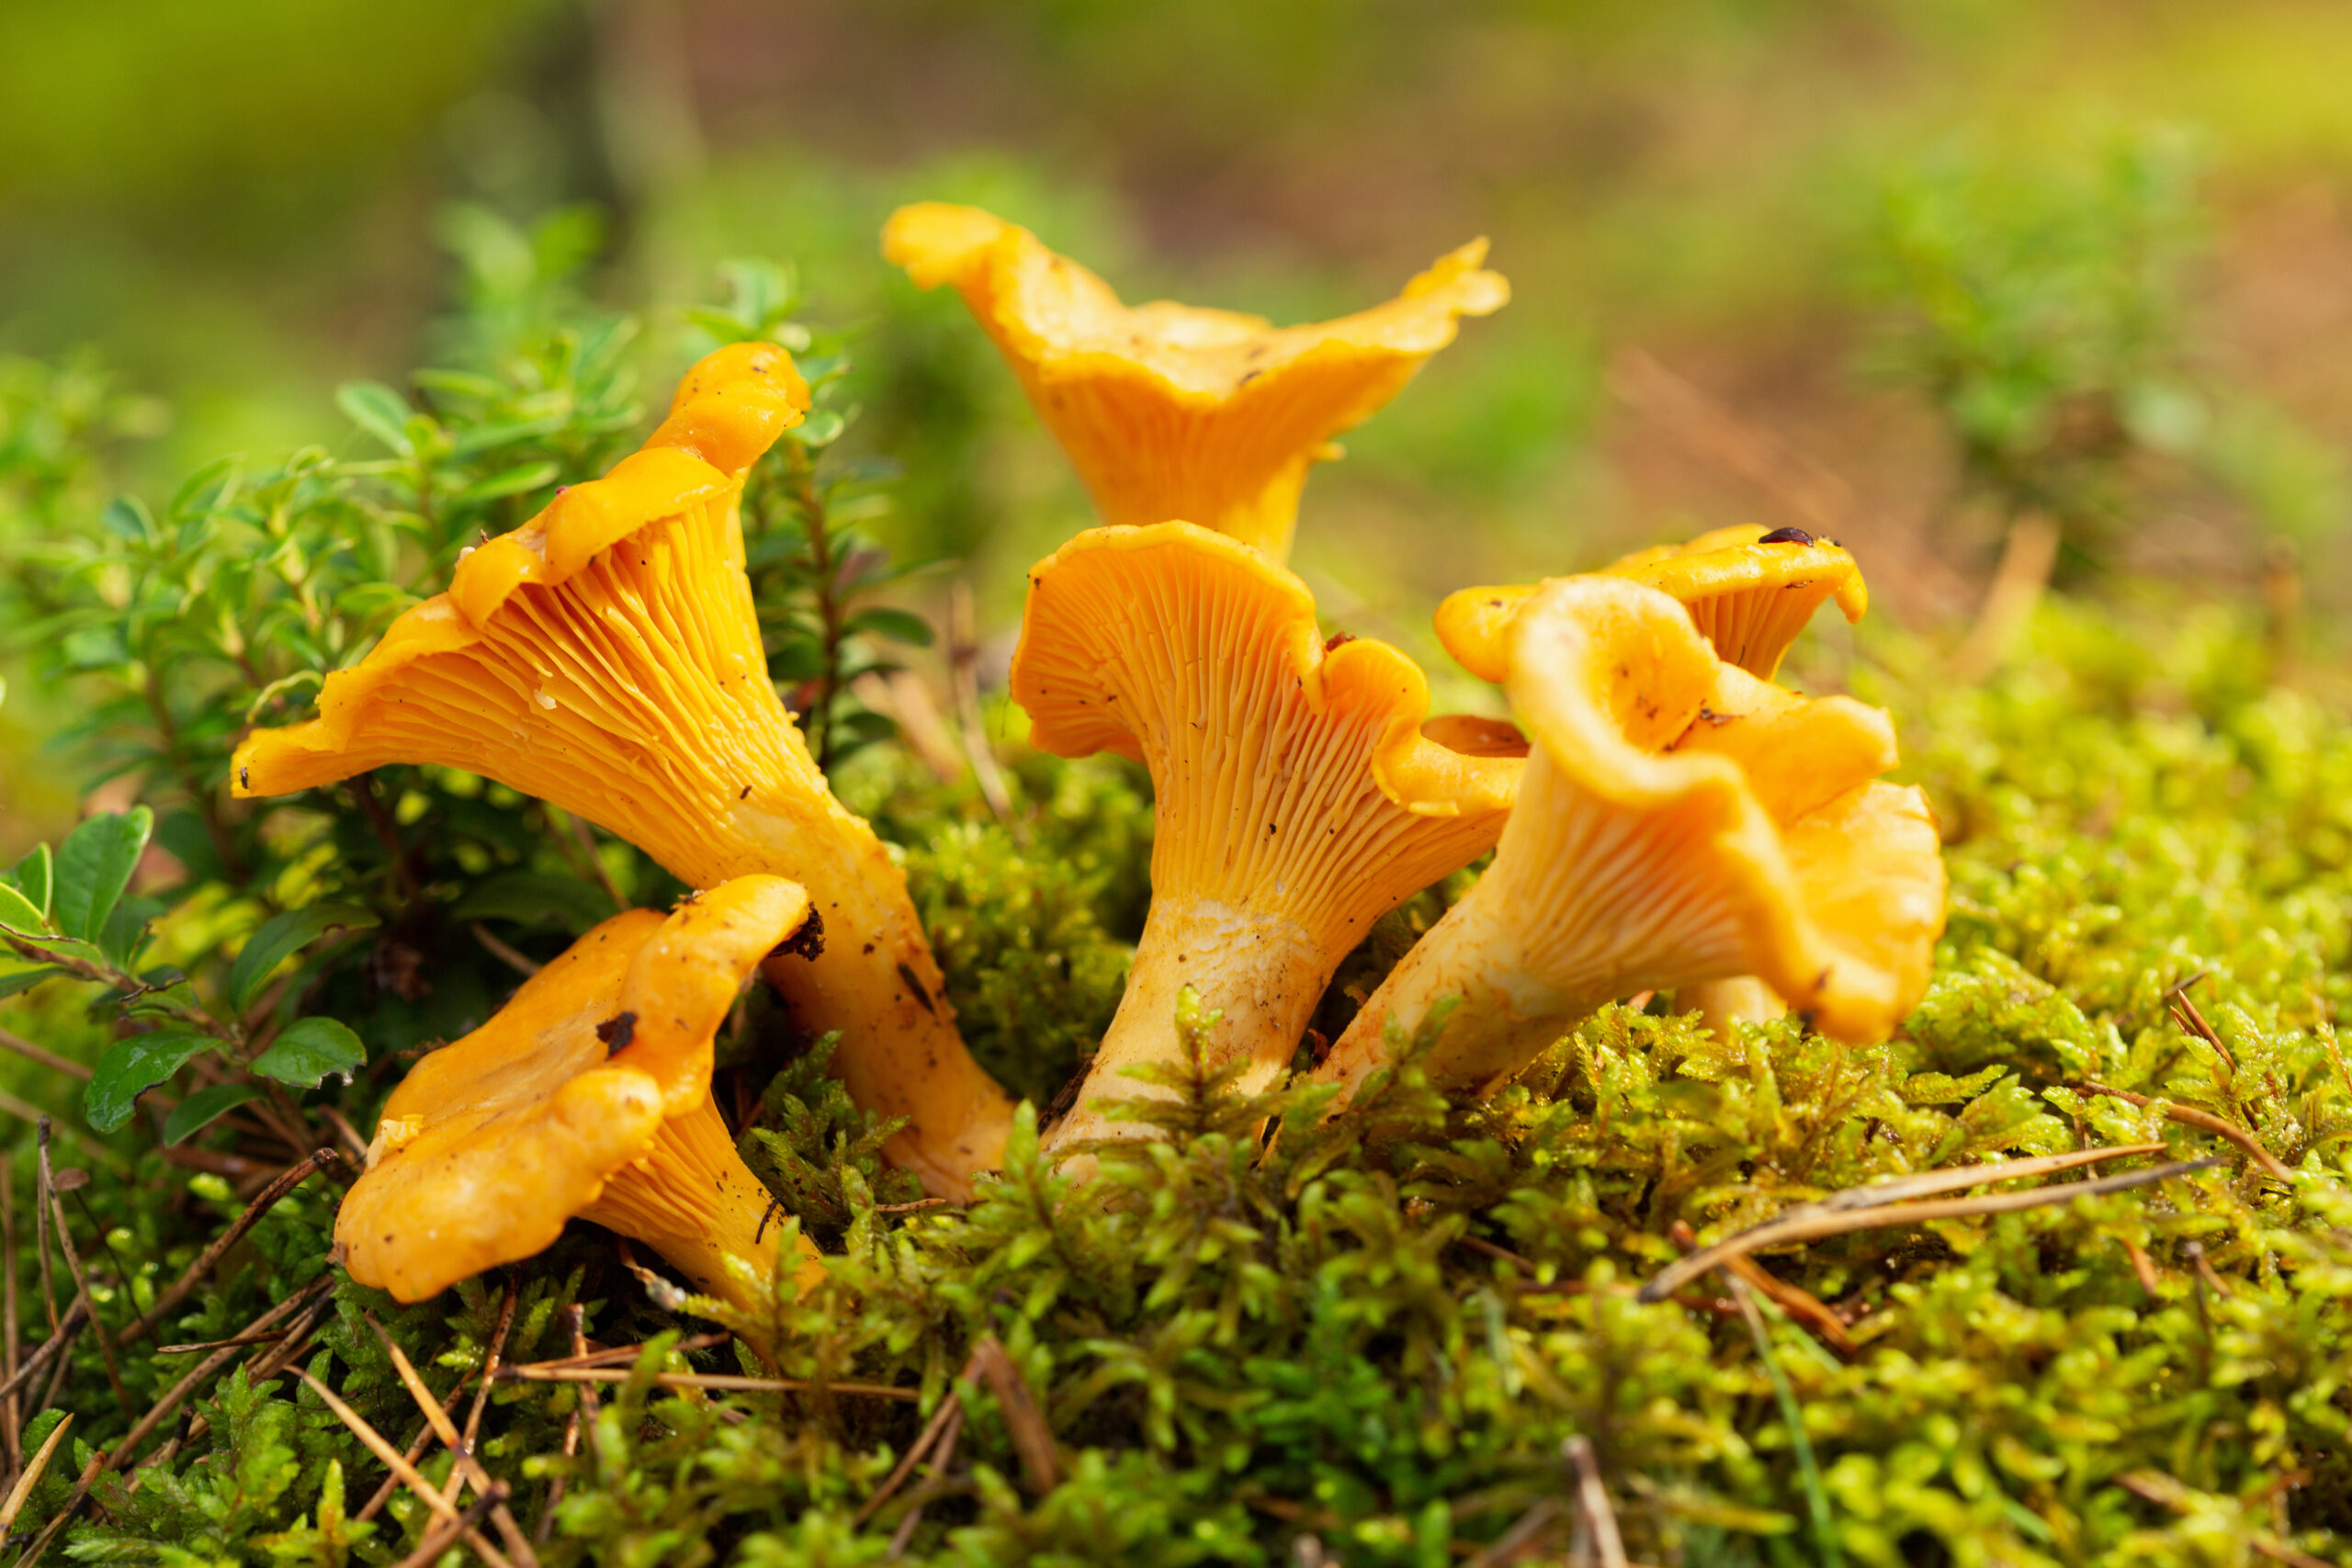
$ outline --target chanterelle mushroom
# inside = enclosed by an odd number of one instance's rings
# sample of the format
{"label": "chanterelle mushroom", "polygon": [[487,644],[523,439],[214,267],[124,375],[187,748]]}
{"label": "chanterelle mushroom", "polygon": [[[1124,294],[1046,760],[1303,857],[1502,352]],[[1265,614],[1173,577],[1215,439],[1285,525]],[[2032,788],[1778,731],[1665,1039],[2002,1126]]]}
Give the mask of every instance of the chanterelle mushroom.
{"label": "chanterelle mushroom", "polygon": [[899,209],[884,229],[884,254],[925,288],[952,283],[1011,365],[1042,419],[1062,445],[1108,524],[1147,525],[1180,517],[1242,540],[1279,561],[1287,556],[1300,492],[1312,462],[1337,455],[1329,439],[1366,419],[1399,391],[1423,361],[1453,339],[1458,316],[1490,314],[1510,298],[1504,278],[1481,267],[1487,242],[1476,241],[1441,259],[1385,305],[1327,322],[1277,329],[1258,316],[1160,301],[1127,308],[1094,273],[1047,249],[1025,230],[970,207],[925,202]]}
{"label": "chanterelle mushroom", "polygon": [[1065,757],[1112,750],[1146,763],[1156,793],[1151,905],[1126,990],[1071,1113],[1048,1134],[1048,1148],[1114,1134],[1093,1101],[1155,1092],[1123,1074],[1142,1062],[1178,1060],[1173,1016],[1185,986],[1224,1016],[1208,1041],[1217,1066],[1246,1059],[1245,1090],[1263,1089],[1288,1060],[1334,968],[1380,915],[1484,852],[1496,839],[1522,764],[1515,758],[1469,756],[1422,737],[1427,689],[1419,668],[1386,644],[1352,639],[1327,651],[1306,586],[1246,546],[1186,523],[1104,528],[1083,533],[1034,569],[1011,691],[1033,719],[1032,743]]}
{"label": "chanterelle mushroom", "polygon": [[1885,716],[1845,698],[1805,702],[1720,662],[1680,606],[1659,591],[1594,575],[1549,581],[1530,599],[1511,626],[1507,692],[1532,745],[1519,795],[1489,869],[1392,972],[1335,1045],[1317,1076],[1348,1089],[1388,1060],[1388,1025],[1411,1034],[1443,998],[1463,997],[1426,1065],[1437,1082],[1465,1089],[1518,1068],[1597,1005],[1634,991],[1756,975],[1834,1038],[1883,1039],[1923,992],[1943,917],[1945,879],[1934,827],[1920,792],[1868,781],[1894,760]]}
{"label": "chanterelle mushroom", "polygon": [[[1867,589],[1855,560],[1843,547],[1792,528],[1769,532],[1758,526],[1735,526],[1704,534],[1684,544],[1635,552],[1600,570],[1600,575],[1622,578],[1660,590],[1682,604],[1721,659],[1763,679],[1771,679],[1787,649],[1824,602],[1834,599],[1849,621],[1858,621],[1867,610]],[[1507,677],[1510,620],[1540,584],[1464,589],[1442,603],[1435,622],[1440,638],[1456,660],[1480,679],[1499,682]]]}
{"label": "chanterelle mushroom", "polygon": [[[636,909],[603,922],[528,980],[483,1027],[421,1059],[386,1103],[361,1177],[344,1201],[334,1229],[352,1278],[413,1303],[494,1265],[533,1256],[553,1243],[570,1217],[585,1217],[649,1245],[685,1274],[700,1292],[754,1306],[727,1260],[731,1255],[764,1274],[776,1269],[782,1232],[769,1193],[741,1161],[711,1098],[712,1039],[743,984],[766,954],[804,922],[810,906],[802,888],[780,878],[752,875],[726,883],[669,914]],[[800,1273],[805,1281],[822,1270],[804,1238]]]}
{"label": "chanterelle mushroom", "polygon": [[603,479],[570,487],[528,524],[469,553],[445,592],[402,615],[361,664],[327,676],[313,721],[251,735],[234,757],[237,793],[266,796],[327,784],[389,762],[432,762],[486,775],[606,827],[698,888],[751,872],[788,876],[811,889],[817,910],[805,956],[780,957],[769,968],[804,1028],[842,1032],[833,1065],[861,1105],[913,1120],[889,1147],[937,1193],[963,1195],[973,1172],[997,1163],[1010,1125],[1010,1100],[964,1049],[901,874],[866,824],[836,801],[770,682],[747,576],[738,509],[744,472],[808,405],[807,389],[782,348],[753,343],[719,350],[692,369],[662,427]]}

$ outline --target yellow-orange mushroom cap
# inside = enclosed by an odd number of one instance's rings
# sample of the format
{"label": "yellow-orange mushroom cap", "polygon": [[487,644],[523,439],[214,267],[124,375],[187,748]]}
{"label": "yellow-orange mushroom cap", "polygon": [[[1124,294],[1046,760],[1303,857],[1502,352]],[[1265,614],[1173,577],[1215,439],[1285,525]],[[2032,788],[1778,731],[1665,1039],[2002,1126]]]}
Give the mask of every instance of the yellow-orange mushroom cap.
{"label": "yellow-orange mushroom cap", "polygon": [[1394,300],[1324,323],[1279,328],[1256,316],[1162,301],[1128,308],[1094,273],[1043,246],[1029,231],[974,208],[924,202],[899,209],[885,225],[883,253],[923,288],[953,284],[1011,366],[1040,416],[1062,445],[1108,524],[1143,525],[1182,517],[1259,547],[1279,562],[1288,552],[1300,491],[1313,462],[1337,454],[1329,440],[1369,417],[1401,389],[1425,359],[1453,340],[1460,316],[1489,314],[1509,300],[1502,276],[1482,267],[1487,242],[1469,243],[1411,280]]}
{"label": "yellow-orange mushroom cap", "polygon": [[752,873],[789,876],[814,890],[822,951],[775,960],[769,971],[806,1030],[842,1032],[834,1066],[861,1105],[913,1119],[889,1148],[936,1192],[962,1196],[973,1172],[997,1163],[1011,1124],[1011,1101],[965,1051],[900,872],[866,824],[838,804],[771,684],[744,562],[739,508],[744,472],[808,407],[808,389],[781,347],[754,343],[726,347],[695,366],[649,443],[600,479],[569,487],[534,520],[467,553],[446,592],[403,614],[359,665],[326,676],[315,720],[250,735],[233,759],[237,793],[265,796],[325,784],[389,762],[437,763],[485,775],[604,826],[698,888]]}
{"label": "yellow-orange mushroom cap", "polygon": [[[1349,1089],[1389,1059],[1385,1033],[1392,1021],[1409,1036],[1447,996],[1465,1001],[1444,1023],[1427,1066],[1436,1081],[1461,1089],[1514,1071],[1593,1008],[1630,992],[1754,975],[1834,1038],[1881,1040],[1922,995],[1944,910],[1944,874],[1935,829],[1920,792],[1867,781],[1894,757],[1884,716],[1842,698],[1809,704],[1724,667],[1670,597],[1618,578],[1555,579],[1531,598],[1513,626],[1507,692],[1532,743],[1519,797],[1488,870],[1396,967],[1335,1044],[1317,1077]],[[1808,750],[1821,761],[1811,775],[1793,765]]]}
{"label": "yellow-orange mushroom cap", "polygon": [[[1659,547],[1627,556],[1600,570],[1662,591],[1683,604],[1721,659],[1763,679],[1771,679],[1787,650],[1823,603],[1833,599],[1849,622],[1859,621],[1868,609],[1867,589],[1857,564],[1845,547],[1791,528],[1770,533],[1759,526],[1736,526],[1709,532],[1682,545]],[[1507,678],[1510,621],[1541,584],[1466,588],[1442,601],[1435,620],[1440,640],[1464,668],[1484,680],[1499,682]]]}
{"label": "yellow-orange mushroom cap", "polygon": [[[343,1201],[334,1230],[352,1278],[414,1303],[495,1265],[534,1256],[553,1243],[569,1218],[584,1217],[650,1246],[688,1276],[696,1291],[752,1307],[729,1258],[767,1275],[777,1268],[781,1235],[770,1194],[741,1161],[710,1097],[711,1036],[762,958],[804,922],[810,907],[802,888],[780,878],[752,875],[726,883],[669,915],[637,909],[604,921],[536,975],[481,1029],[423,1057],[385,1104],[362,1176]],[[802,1240],[800,1275],[805,1283],[822,1273],[814,1249]]]}
{"label": "yellow-orange mushroom cap", "polygon": [[1124,1077],[1129,1066],[1179,1060],[1173,1017],[1184,987],[1224,1015],[1207,1040],[1216,1067],[1245,1060],[1244,1091],[1264,1089],[1288,1060],[1333,970],[1380,915],[1486,851],[1500,830],[1522,762],[1456,752],[1421,735],[1428,690],[1417,666],[1386,644],[1354,639],[1327,650],[1306,585],[1248,547],[1187,523],[1089,530],[1034,568],[1011,689],[1032,720],[1031,743],[1065,757],[1112,750],[1145,763],[1156,788],[1151,902],[1127,987],[1072,1111],[1047,1136],[1048,1148],[1114,1134],[1094,1101],[1158,1092]]}

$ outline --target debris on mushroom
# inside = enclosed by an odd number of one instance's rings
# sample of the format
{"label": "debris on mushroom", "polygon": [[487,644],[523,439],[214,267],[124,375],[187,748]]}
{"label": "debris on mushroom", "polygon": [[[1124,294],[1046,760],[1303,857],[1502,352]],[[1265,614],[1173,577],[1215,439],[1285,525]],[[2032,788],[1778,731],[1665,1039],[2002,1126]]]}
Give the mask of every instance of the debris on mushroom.
{"label": "debris on mushroom", "polygon": [[952,283],[1012,367],[1041,418],[1060,442],[1108,524],[1143,525],[1182,517],[1261,549],[1278,563],[1287,556],[1301,490],[1312,463],[1339,456],[1329,438],[1366,420],[1399,391],[1425,360],[1453,339],[1461,315],[1486,316],[1508,302],[1506,280],[1482,266],[1487,243],[1478,239],[1442,257],[1382,306],[1326,322],[1277,329],[1261,317],[1160,300],[1129,308],[1091,271],[1047,249],[1028,231],[974,208],[924,202],[899,209],[884,228],[883,253],[924,289]]}
{"label": "debris on mushroom", "polygon": [[1112,750],[1147,765],[1156,791],[1151,904],[1125,993],[1071,1111],[1046,1137],[1049,1150],[1146,1129],[1104,1119],[1100,1100],[1161,1093],[1125,1076],[1138,1064],[1180,1060],[1173,1019],[1185,987],[1223,1017],[1207,1038],[1214,1068],[1246,1062],[1240,1090],[1261,1091],[1286,1065],[1333,970],[1381,914],[1486,852],[1501,829],[1522,761],[1456,751],[1422,735],[1428,692],[1420,670],[1388,645],[1353,638],[1327,650],[1306,585],[1236,541],[1182,522],[1141,528],[1103,527],[1082,534],[1034,569],[1011,690],[1032,720],[1031,743],[1064,757]]}
{"label": "debris on mushroom", "polygon": [[1832,1038],[1883,1040],[1923,994],[1943,919],[1945,879],[1935,827],[1920,792],[1871,781],[1894,757],[1886,716],[1843,698],[1808,703],[1720,661],[1677,602],[1653,588],[1600,575],[1554,580],[1529,599],[1510,627],[1506,690],[1532,745],[1517,800],[1488,870],[1391,973],[1335,1044],[1316,1076],[1352,1093],[1369,1073],[1389,1063],[1391,1032],[1409,1039],[1445,998],[1465,998],[1442,1022],[1425,1066],[1436,1084],[1466,1090],[1516,1070],[1594,1008],[1624,995],[1751,976]]}
{"label": "debris on mushroom", "polygon": [[744,562],[739,508],[745,471],[808,406],[808,388],[781,347],[746,343],[718,351],[693,368],[647,445],[598,480],[570,486],[531,522],[469,552],[447,591],[401,615],[363,662],[327,676],[313,721],[249,736],[234,758],[237,794],[266,796],[329,784],[390,762],[434,762],[488,776],[610,829],[696,888],[752,872],[787,876],[811,888],[825,935],[820,952],[777,955],[768,968],[803,1030],[842,1033],[833,1066],[861,1105],[911,1121],[888,1147],[938,1195],[964,1196],[973,1172],[997,1164],[1011,1124],[1010,1100],[965,1050],[901,874],[866,823],[839,805],[771,684]]}
{"label": "debris on mushroom", "polygon": [[[1834,599],[1849,622],[1859,621],[1868,609],[1867,589],[1855,560],[1841,545],[1791,528],[1769,534],[1758,525],[1717,529],[1679,546],[1664,546],[1629,555],[1601,569],[1599,574],[1622,578],[1663,591],[1683,604],[1721,659],[1763,679],[1771,679],[1787,649],[1823,603]],[[1435,625],[1442,644],[1464,667],[1483,680],[1499,682],[1506,678],[1510,620],[1540,584],[1468,588],[1449,596],[1439,608]]]}
{"label": "debris on mushroom", "polygon": [[[483,1027],[421,1059],[386,1103],[361,1178],[344,1200],[334,1232],[352,1278],[414,1303],[491,1267],[534,1256],[554,1243],[569,1218],[586,1218],[651,1247],[704,1292],[749,1309],[757,1305],[729,1258],[772,1279],[786,1230],[768,1191],[743,1163],[710,1096],[714,1033],[765,954],[807,920],[810,901],[797,884],[753,874],[724,883],[672,914],[635,909],[601,923],[527,980]],[[805,1285],[823,1274],[815,1248],[801,1239],[797,1276]]]}

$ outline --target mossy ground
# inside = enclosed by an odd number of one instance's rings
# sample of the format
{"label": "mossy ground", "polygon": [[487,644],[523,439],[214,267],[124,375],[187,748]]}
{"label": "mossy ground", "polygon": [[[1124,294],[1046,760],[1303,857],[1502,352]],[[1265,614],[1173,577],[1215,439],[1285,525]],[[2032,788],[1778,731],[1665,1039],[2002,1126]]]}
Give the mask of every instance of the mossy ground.
{"label": "mossy ground", "polygon": [[[1082,1191],[1039,1166],[1027,1138],[967,1209],[909,1208],[910,1184],[875,1165],[876,1134],[755,1005],[721,1056],[721,1105],[754,1111],[745,1151],[834,1258],[829,1283],[775,1310],[784,1375],[919,1389],[919,1404],[843,1393],[715,1395],[611,1386],[565,1458],[577,1385],[494,1382],[478,1447],[528,1533],[562,1482],[540,1558],[550,1563],[1120,1562],[1447,1562],[1568,1552],[1575,1517],[1564,1439],[1589,1438],[1633,1561],[1660,1563],[2179,1563],[2337,1561],[2352,1547],[2352,1079],[2333,1029],[2352,998],[2352,726],[2273,671],[2259,637],[2228,616],[2056,604],[2012,671],[1978,689],[1947,689],[1922,645],[1868,638],[1848,673],[1858,694],[1890,705],[1951,840],[1952,918],[1931,996],[1893,1043],[1847,1049],[1780,1024],[1722,1043],[1657,1003],[1604,1010],[1487,1105],[1445,1106],[1405,1078],[1324,1132],[1291,1100],[1247,1105],[1206,1083]],[[877,747],[842,785],[904,852],[975,1047],[1030,1095],[1048,1094],[1113,1006],[1149,848],[1147,784],[1115,766],[1017,760],[1009,819]],[[304,1383],[230,1373],[197,1393],[207,1427],[166,1462],[102,1478],[62,1550],[82,1562],[398,1562],[433,1522],[405,1490],[359,1522],[385,1472]],[[420,1422],[364,1318],[386,1325],[439,1391],[481,1364],[511,1292],[508,1361],[569,1354],[572,1303],[599,1344],[650,1343],[638,1367],[745,1371],[737,1353],[667,1348],[709,1325],[656,1303],[605,1234],[579,1224],[549,1254],[412,1309],[343,1280],[302,1366],[399,1444]],[[1633,1289],[1678,1255],[1677,1222],[1710,1240],[1831,1190],[1934,1167],[2133,1141],[2222,1163],[2160,1185],[2023,1213],[1861,1232],[1760,1259],[1842,1320],[1848,1352],[1764,1302],[1762,1343],[1714,1280],[1645,1307]],[[82,1134],[59,1074],[9,1056],[5,1087],[59,1115],[56,1159],[91,1173],[63,1207],[118,1328],[241,1208],[232,1122],[198,1140],[217,1173],[169,1162],[142,1128]],[[324,1272],[335,1184],[318,1178],[276,1208],[156,1339],[226,1338]],[[70,1410],[76,1427],[17,1519],[20,1534],[55,1513],[87,1464],[201,1358],[125,1348],[119,1397],[87,1335],[27,1447]],[[6,1028],[85,1059],[101,1043],[82,995],[55,983],[0,1006]],[[994,1336],[1053,1432],[1044,1473],[990,1378],[967,1375],[975,1344]],[[18,1140],[16,1289],[28,1344],[46,1334],[25,1141]],[[951,1457],[859,1513],[951,1392],[964,1415]],[[2295,1174],[2281,1183],[2225,1140],[2165,1118],[2166,1102],[2243,1127]],[[333,1100],[363,1129],[399,1072],[390,1055]],[[2163,998],[2192,976],[2221,1049],[2177,1027]],[[1265,1114],[1288,1116],[1269,1153],[1254,1131]]]}

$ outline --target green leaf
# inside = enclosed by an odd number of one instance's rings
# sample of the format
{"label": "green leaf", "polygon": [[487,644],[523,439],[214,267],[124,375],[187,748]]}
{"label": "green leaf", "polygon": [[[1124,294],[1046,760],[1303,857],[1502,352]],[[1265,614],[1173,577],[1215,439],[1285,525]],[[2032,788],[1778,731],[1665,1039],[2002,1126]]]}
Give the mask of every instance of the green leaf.
{"label": "green leaf", "polygon": [[830,445],[842,434],[846,422],[838,412],[829,409],[818,409],[810,412],[801,424],[786,431],[786,437],[804,446],[820,448]]}
{"label": "green leaf", "polygon": [[45,919],[50,908],[53,878],[51,854],[48,844],[38,844],[0,879],[19,890]]}
{"label": "green leaf", "polygon": [[119,1041],[108,1049],[94,1069],[85,1093],[85,1116],[92,1128],[103,1133],[115,1132],[130,1119],[139,1095],[170,1078],[191,1058],[214,1043],[209,1037],[187,1031],[161,1031]]}
{"label": "green leaf", "polygon": [[228,993],[232,1010],[241,1015],[251,1006],[279,963],[331,930],[363,931],[379,924],[377,917],[364,908],[349,904],[320,904],[290,911],[270,919],[249,938],[233,963]]}
{"label": "green leaf", "polygon": [[335,392],[336,404],[363,430],[394,452],[405,457],[414,450],[405,430],[410,411],[404,400],[392,389],[373,381],[356,380],[342,384]]}
{"label": "green leaf", "polygon": [[847,624],[848,631],[864,633],[916,647],[930,647],[935,638],[933,629],[924,618],[910,611],[890,607],[877,607],[863,611],[852,617]]}
{"label": "green leaf", "polygon": [[742,320],[729,311],[706,307],[693,307],[684,311],[687,320],[722,344],[755,340],[759,335],[757,326]]}
{"label": "green leaf", "polygon": [[555,926],[578,935],[616,912],[611,900],[600,888],[571,876],[517,871],[496,874],[472,886],[450,910],[450,919],[458,921],[498,919],[533,927]]}
{"label": "green leaf", "polygon": [[28,990],[47,979],[64,973],[62,969],[45,965],[24,970],[0,976],[0,1000]]}
{"label": "green leaf", "polygon": [[166,1145],[179,1144],[232,1109],[262,1096],[266,1092],[260,1085],[248,1083],[218,1085],[197,1091],[177,1104],[166,1117],[161,1140]]}
{"label": "green leaf", "polygon": [[184,482],[168,507],[168,515],[175,522],[184,524],[225,505],[233,497],[241,478],[241,459],[233,456],[219,458],[200,468]]}
{"label": "green leaf", "polygon": [[517,466],[480,480],[467,488],[456,498],[459,503],[476,503],[537,490],[556,481],[562,471],[554,461],[540,461]]}
{"label": "green leaf", "polygon": [[94,817],[78,825],[59,848],[56,859],[53,911],[56,929],[65,935],[87,941],[96,941],[128,884],[153,829],[153,812],[142,805],[129,812]]}
{"label": "green leaf", "polygon": [[46,928],[40,910],[16,887],[6,884],[0,884],[0,926],[24,933],[39,933]]}
{"label": "green leaf", "polygon": [[329,1073],[349,1077],[366,1062],[365,1047],[355,1033],[339,1021],[315,1015],[299,1020],[286,1028],[252,1065],[254,1070],[278,1081],[301,1088],[315,1088]]}
{"label": "green leaf", "polygon": [[101,515],[101,525],[107,532],[135,544],[151,542],[153,536],[153,522],[146,507],[134,497],[119,497],[107,506]]}

